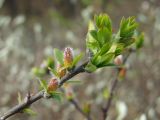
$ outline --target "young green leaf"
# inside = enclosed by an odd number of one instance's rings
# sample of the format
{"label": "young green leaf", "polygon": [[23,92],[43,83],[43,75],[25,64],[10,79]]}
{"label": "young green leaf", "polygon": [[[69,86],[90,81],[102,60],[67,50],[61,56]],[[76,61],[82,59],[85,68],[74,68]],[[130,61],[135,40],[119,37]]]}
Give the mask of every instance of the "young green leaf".
{"label": "young green leaf", "polygon": [[119,43],[123,43],[125,46],[126,47],[130,45],[134,42],[133,36],[138,25],[135,20],[135,17],[131,17],[127,18],[127,19],[123,17],[120,24],[120,31],[119,35],[120,35]]}
{"label": "young green leaf", "polygon": [[49,56],[45,62],[46,62],[47,67],[54,68],[55,65],[53,57]]}
{"label": "young green leaf", "polygon": [[106,54],[100,57],[102,58],[98,59],[97,60],[97,65],[95,66],[99,67],[102,67],[109,63],[110,63],[111,59],[112,61],[115,56],[115,53],[108,53]]}
{"label": "young green leaf", "polygon": [[33,110],[29,108],[25,108],[23,111],[23,112],[33,116],[37,115],[37,113],[33,111]]}
{"label": "young green leaf", "polygon": [[136,48],[139,49],[143,46],[144,40],[144,33],[142,33],[137,37],[136,42]]}
{"label": "young green leaf", "polygon": [[52,98],[58,101],[58,102],[62,102],[62,93],[58,92],[51,92],[49,93],[51,97]]}
{"label": "young green leaf", "polygon": [[106,14],[101,14],[97,16],[95,16],[96,27],[97,26],[99,28],[108,27],[106,28],[110,31],[112,31],[112,25],[110,17]]}
{"label": "young green leaf", "polygon": [[76,66],[76,65],[80,60],[83,56],[83,53],[78,54],[80,55],[75,56],[72,63],[72,67]]}
{"label": "young green leaf", "polygon": [[33,69],[32,67],[32,72],[35,76],[39,77],[43,77],[41,76],[45,75],[46,72],[45,69],[41,68],[34,67]]}
{"label": "young green leaf", "polygon": [[97,30],[90,30],[90,33],[92,37],[96,40],[98,39],[97,34]]}
{"label": "young green leaf", "polygon": [[117,46],[115,52],[115,56],[117,56],[121,54],[124,49],[124,44],[122,43],[117,43]]}
{"label": "young green leaf", "polygon": [[38,79],[40,83],[40,87],[44,89],[46,92],[47,90],[47,84],[46,80],[44,80]]}
{"label": "young green leaf", "polygon": [[90,62],[86,65],[85,70],[88,72],[92,72],[96,71],[97,67],[93,64]]}
{"label": "young green leaf", "polygon": [[97,34],[99,45],[100,43],[100,47],[101,47],[106,43],[110,43],[112,34],[106,27],[102,27],[104,28],[99,29]]}
{"label": "young green leaf", "polygon": [[54,54],[58,62],[62,65],[63,65],[63,52],[58,49],[54,49]]}
{"label": "young green leaf", "polygon": [[48,69],[53,73],[51,74],[53,74],[58,77],[59,76],[57,71],[49,67]]}

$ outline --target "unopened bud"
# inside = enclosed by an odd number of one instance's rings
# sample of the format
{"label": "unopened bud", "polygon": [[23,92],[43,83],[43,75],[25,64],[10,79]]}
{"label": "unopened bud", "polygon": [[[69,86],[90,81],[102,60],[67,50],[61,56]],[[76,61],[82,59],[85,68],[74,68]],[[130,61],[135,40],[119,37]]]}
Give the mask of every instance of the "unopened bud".
{"label": "unopened bud", "polygon": [[64,66],[67,67],[71,66],[71,65],[73,61],[73,52],[72,48],[68,47],[66,49],[65,47],[64,54]]}
{"label": "unopened bud", "polygon": [[64,76],[65,76],[66,73],[66,69],[64,68],[59,64],[58,64],[57,68],[57,72],[60,79],[61,78]]}
{"label": "unopened bud", "polygon": [[69,84],[65,84],[64,86],[65,90],[65,94],[68,100],[72,100],[74,96],[73,90],[71,86]]}
{"label": "unopened bud", "polygon": [[122,79],[126,76],[126,70],[127,72],[126,68],[121,68],[119,72],[119,78]]}
{"label": "unopened bud", "polygon": [[56,91],[59,85],[59,83],[57,79],[56,78],[52,78],[49,82],[47,90],[49,92]]}
{"label": "unopened bud", "polygon": [[123,63],[123,56],[122,55],[118,55],[114,60],[114,63],[117,65],[122,65]]}

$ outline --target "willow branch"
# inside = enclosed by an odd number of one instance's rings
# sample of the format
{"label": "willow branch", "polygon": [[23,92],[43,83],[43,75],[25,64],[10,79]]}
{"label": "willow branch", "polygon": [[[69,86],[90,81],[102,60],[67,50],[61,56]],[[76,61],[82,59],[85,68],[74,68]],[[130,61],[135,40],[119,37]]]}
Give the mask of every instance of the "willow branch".
{"label": "willow branch", "polygon": [[[117,71],[116,76],[112,83],[110,91],[108,100],[106,105],[103,109],[102,107],[103,116],[103,120],[107,120],[106,119],[108,115],[108,112],[110,108],[114,94],[118,81],[118,76],[121,69],[122,68],[117,68]],[[124,58],[123,63],[124,65],[127,61],[127,60],[129,57],[131,53],[135,52],[135,49],[129,49],[128,52]]]}
{"label": "willow branch", "polygon": [[[43,91],[41,91],[39,92],[33,96],[30,96],[28,100],[27,98],[27,101],[24,101],[24,102],[17,105],[10,109],[0,117],[0,120],[5,120],[10,117],[18,113],[24,112],[23,111],[24,109],[29,107],[30,105],[39,100],[42,98],[44,98],[44,94],[45,92]],[[86,62],[81,65],[77,67],[72,71],[62,78],[60,83],[59,86],[60,87],[67,81],[76,75],[80,73],[85,72],[84,68],[87,64],[89,62]]]}

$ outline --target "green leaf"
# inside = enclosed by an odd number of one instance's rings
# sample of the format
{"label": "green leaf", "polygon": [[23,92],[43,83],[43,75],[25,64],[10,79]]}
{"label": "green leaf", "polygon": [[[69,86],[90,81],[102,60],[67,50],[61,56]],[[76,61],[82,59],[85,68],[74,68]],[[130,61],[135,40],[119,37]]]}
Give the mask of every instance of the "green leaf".
{"label": "green leaf", "polygon": [[38,77],[40,77],[44,76],[46,72],[45,69],[34,67],[35,68],[31,68],[33,69],[31,70],[34,75]]}
{"label": "green leaf", "polygon": [[137,37],[136,42],[136,48],[139,49],[143,46],[144,40],[144,33],[142,33]]}
{"label": "green leaf", "polygon": [[25,108],[23,111],[23,112],[33,116],[37,115],[37,113],[33,111],[33,110],[29,108]]}
{"label": "green leaf", "polygon": [[47,67],[54,68],[55,65],[53,57],[49,56],[45,62],[46,62]]}
{"label": "green leaf", "polygon": [[101,47],[106,43],[110,42],[111,41],[111,37],[112,33],[105,27],[100,29],[99,29],[97,34],[99,45],[100,43],[100,47]]}
{"label": "green leaf", "polygon": [[88,27],[88,31],[95,30],[95,26],[93,22],[94,21],[90,21]]}
{"label": "green leaf", "polygon": [[97,35],[97,31],[95,30],[91,30],[90,33],[92,37],[96,40],[98,39]]}
{"label": "green leaf", "polygon": [[59,76],[57,71],[49,67],[48,69],[53,73],[51,74],[53,74],[58,77]]}
{"label": "green leaf", "polygon": [[47,84],[46,80],[44,80],[38,79],[40,83],[40,87],[42,87],[46,92],[47,90]]}
{"label": "green leaf", "polygon": [[72,63],[72,67],[76,66],[76,65],[80,60],[83,56],[83,53],[78,54],[80,55],[75,56]]}
{"label": "green leaf", "polygon": [[51,95],[51,99],[52,98],[59,102],[62,102],[62,93],[58,92],[50,92],[49,94]]}
{"label": "green leaf", "polygon": [[135,42],[133,38],[133,36],[138,25],[135,20],[135,17],[130,17],[126,19],[123,17],[120,24],[120,30],[119,34],[120,36],[119,43],[123,43],[125,46],[126,47],[130,45],[134,42]]}
{"label": "green leaf", "polygon": [[111,46],[111,44],[109,43],[105,43],[101,49],[99,55],[103,55],[103,54],[107,53]]}
{"label": "green leaf", "polygon": [[96,41],[88,41],[86,44],[88,49],[92,50],[90,51],[94,53],[92,54],[96,54],[100,47],[98,42]]}
{"label": "green leaf", "polygon": [[[89,30],[91,31],[88,31],[86,39],[86,44],[87,48],[91,50],[94,54],[99,50],[100,46],[100,44],[96,38],[95,40],[95,38],[92,32],[93,32],[93,30]],[[92,37],[92,35],[93,35],[93,36]]]}
{"label": "green leaf", "polygon": [[108,27],[106,28],[110,31],[112,31],[112,25],[110,17],[106,14],[101,14],[97,16],[95,16],[96,27],[97,26],[99,28]]}
{"label": "green leaf", "polygon": [[122,43],[117,43],[116,49],[115,52],[115,56],[120,55],[124,49],[124,44]]}
{"label": "green leaf", "polygon": [[124,45],[124,47],[126,47],[134,43],[135,42],[135,38],[125,38],[120,41],[124,41],[119,43],[125,44]]}
{"label": "green leaf", "polygon": [[100,51],[96,53],[92,59],[91,58],[92,63],[96,64],[96,58],[97,60],[98,56],[101,56],[108,52],[109,48],[110,50],[111,44],[107,43],[103,45],[103,46],[100,50]]}
{"label": "green leaf", "polygon": [[63,65],[63,52],[58,49],[54,49],[54,54],[58,62],[62,65]]}
{"label": "green leaf", "polygon": [[115,53],[108,53],[102,56],[99,57],[101,58],[97,59],[97,65],[95,66],[99,67],[102,67],[109,63],[110,63],[111,59],[112,61],[115,55]]}
{"label": "green leaf", "polygon": [[93,64],[90,62],[86,65],[85,70],[88,72],[92,72],[96,71],[97,67]]}

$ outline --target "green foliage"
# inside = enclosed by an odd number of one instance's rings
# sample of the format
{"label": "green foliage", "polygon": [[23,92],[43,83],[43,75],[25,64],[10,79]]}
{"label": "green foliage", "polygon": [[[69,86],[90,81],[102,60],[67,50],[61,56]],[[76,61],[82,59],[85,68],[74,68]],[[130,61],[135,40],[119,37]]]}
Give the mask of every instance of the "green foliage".
{"label": "green foliage", "polygon": [[107,31],[112,31],[112,25],[110,17],[106,14],[99,14],[101,15],[96,16],[98,15],[95,15],[95,19],[96,25],[99,29],[103,28],[107,28],[109,30]]}
{"label": "green foliage", "polygon": [[44,61],[44,65],[45,63],[47,67],[54,68],[55,67],[55,63],[53,58],[54,57],[50,56]]}
{"label": "green foliage", "polygon": [[46,80],[44,80],[38,79],[40,84],[40,87],[46,91],[47,93],[47,84]]}
{"label": "green foliage", "polygon": [[92,72],[96,71],[97,67],[93,64],[90,62],[86,65],[85,70],[88,72]]}
{"label": "green foliage", "polygon": [[63,52],[58,49],[54,49],[54,54],[57,61],[62,65],[63,65]]}
{"label": "green foliage", "polygon": [[120,38],[118,42],[121,43],[122,43],[126,46],[124,47],[131,45],[133,42],[134,44],[135,39],[131,37],[133,36],[136,29],[138,25],[135,21],[135,17],[131,17],[127,18],[127,19],[123,17],[120,24],[120,29],[119,34]]}
{"label": "green foliage", "polygon": [[115,57],[121,54],[122,54],[123,51],[133,43],[134,43],[136,39],[137,39],[137,43],[136,45],[138,49],[139,45],[140,47],[143,40],[141,39],[143,38],[142,36],[138,39],[133,36],[138,25],[135,20],[135,17],[124,18],[124,16],[122,19],[120,25],[120,27],[117,33],[112,33],[112,23],[110,17],[106,14],[101,14],[97,16],[95,16],[94,22],[90,22],[89,24],[88,35],[87,33],[86,44],[87,48],[91,51],[93,55],[89,63],[86,67],[85,69],[90,72],[92,72],[96,70],[98,68],[108,66],[114,66],[113,61]]}
{"label": "green foliage", "polygon": [[56,91],[52,92],[49,93],[51,97],[52,98],[59,102],[62,102],[62,93],[58,92],[54,92]]}
{"label": "green foliage", "polygon": [[48,68],[51,72],[52,74],[58,77],[59,76],[57,71],[55,69],[49,68]]}
{"label": "green foliage", "polygon": [[141,33],[137,38],[135,44],[136,42],[136,48],[139,49],[143,46],[144,40],[144,33]]}
{"label": "green foliage", "polygon": [[37,114],[37,113],[33,111],[33,110],[29,108],[25,108],[23,111],[23,112],[28,114],[32,116],[38,115]]}
{"label": "green foliage", "polygon": [[[132,45],[133,42],[136,47],[138,49],[142,47],[144,39],[144,34],[142,33],[139,35],[135,34],[138,25],[135,20],[135,17],[124,18],[124,16],[122,19],[120,23],[120,27],[117,33],[113,33],[112,30],[112,22],[110,18],[107,14],[102,14],[95,16],[94,21],[94,22],[90,21],[88,29],[88,32],[86,40],[86,45],[92,55],[91,58],[88,63],[85,67],[86,72],[93,72],[100,68],[108,66],[115,66],[114,61],[115,57],[121,54]],[[61,79],[64,75],[69,74],[70,70],[74,70],[75,67],[81,59],[82,59],[83,55],[82,53],[73,57],[73,55],[70,56],[74,59],[69,60],[69,66],[64,63],[68,63],[64,61],[69,59],[68,58],[64,58],[67,53],[68,56],[68,53],[63,52],[57,49],[54,49],[54,55],[56,59],[56,61],[55,62],[53,58],[54,57],[50,56],[44,61],[45,66],[46,65],[44,69],[40,68],[33,68],[33,73],[37,76],[42,77],[46,72],[45,70],[47,66],[47,71],[48,69],[55,75],[55,79]],[[58,101],[62,101],[62,95],[61,93],[56,91],[59,86],[56,84],[57,85],[55,91],[48,91],[48,86],[46,80],[39,79],[40,85],[43,90],[52,98]],[[109,91],[108,89],[104,89],[102,95],[105,99],[108,99],[109,95]],[[69,80],[65,83],[81,83],[81,81],[73,80]],[[126,70],[124,68],[123,72],[121,69],[119,76],[124,77]],[[27,108],[25,112],[33,114],[31,110]],[[59,63],[57,64],[61,66],[56,69],[55,68],[55,63]],[[20,103],[21,97],[19,95],[18,99]],[[72,96],[69,96],[69,99],[73,99]],[[63,76],[59,74],[64,73]],[[89,108],[88,106],[87,110],[88,112]]]}
{"label": "green foliage", "polygon": [[45,69],[36,67],[34,67],[33,69],[32,67],[32,72],[35,76],[40,77],[44,76],[46,73]]}
{"label": "green foliage", "polygon": [[80,55],[75,56],[72,63],[72,67],[76,66],[77,63],[82,59],[83,55],[83,53],[78,54]]}

